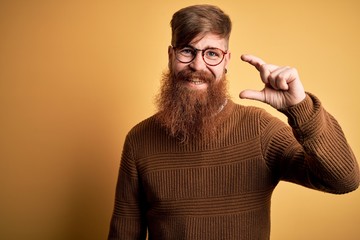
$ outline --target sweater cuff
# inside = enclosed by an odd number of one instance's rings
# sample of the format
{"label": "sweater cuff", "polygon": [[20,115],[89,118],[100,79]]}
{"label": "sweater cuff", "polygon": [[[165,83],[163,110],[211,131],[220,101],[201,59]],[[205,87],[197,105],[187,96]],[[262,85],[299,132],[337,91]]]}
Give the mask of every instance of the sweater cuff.
{"label": "sweater cuff", "polygon": [[310,93],[306,92],[306,96],[304,100],[297,104],[293,106],[278,110],[287,116],[289,125],[292,127],[296,138],[301,142],[302,142],[308,137],[318,134],[321,127],[322,120],[320,112],[322,108],[320,100],[317,97]]}

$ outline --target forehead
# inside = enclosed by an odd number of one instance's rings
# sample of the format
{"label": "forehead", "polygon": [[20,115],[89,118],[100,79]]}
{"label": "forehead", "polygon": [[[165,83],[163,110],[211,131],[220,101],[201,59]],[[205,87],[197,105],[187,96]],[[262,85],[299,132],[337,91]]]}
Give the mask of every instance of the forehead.
{"label": "forehead", "polygon": [[208,48],[209,47],[213,47],[223,49],[227,49],[227,41],[225,38],[221,37],[218,35],[210,33],[206,33],[206,34],[195,37],[189,44],[191,46],[200,49]]}

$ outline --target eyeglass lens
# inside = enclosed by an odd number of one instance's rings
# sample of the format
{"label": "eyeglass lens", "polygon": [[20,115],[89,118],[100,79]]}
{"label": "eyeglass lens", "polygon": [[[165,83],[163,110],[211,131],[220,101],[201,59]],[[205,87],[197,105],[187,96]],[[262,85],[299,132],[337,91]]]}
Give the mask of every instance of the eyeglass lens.
{"label": "eyeglass lens", "polygon": [[224,52],[220,49],[216,48],[208,48],[203,50],[197,49],[190,47],[186,47],[179,49],[175,49],[176,51],[176,57],[180,62],[185,63],[189,63],[195,59],[197,52],[201,51],[204,62],[209,65],[214,66],[220,64],[222,61],[226,52]]}

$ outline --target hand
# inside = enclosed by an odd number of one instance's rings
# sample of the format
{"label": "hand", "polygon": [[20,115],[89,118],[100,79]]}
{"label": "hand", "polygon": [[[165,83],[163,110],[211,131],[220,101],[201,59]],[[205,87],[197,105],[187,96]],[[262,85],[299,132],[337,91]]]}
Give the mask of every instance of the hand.
{"label": "hand", "polygon": [[304,99],[306,95],[302,84],[299,77],[298,73],[296,69],[291,67],[281,67],[274,65],[265,63],[262,59],[252,55],[242,55],[241,58],[244,61],[252,65],[259,71],[262,81],[265,85],[261,91],[251,90],[245,90],[240,93],[240,98],[256,100],[266,103],[277,109],[280,109],[292,106],[300,102]]}

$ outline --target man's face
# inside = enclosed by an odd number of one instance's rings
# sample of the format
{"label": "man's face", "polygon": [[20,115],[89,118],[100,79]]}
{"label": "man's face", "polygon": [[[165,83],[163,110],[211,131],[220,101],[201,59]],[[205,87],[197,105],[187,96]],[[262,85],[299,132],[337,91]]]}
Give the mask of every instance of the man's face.
{"label": "man's face", "polygon": [[[202,72],[212,76],[213,79],[215,79],[215,82],[219,81],[225,73],[225,69],[227,66],[230,59],[230,53],[226,54],[222,62],[218,65],[214,66],[210,66],[205,63],[202,57],[202,52],[198,51],[194,60],[189,63],[183,63],[177,60],[175,56],[175,50],[170,46],[168,50],[169,56],[169,65],[170,71],[176,76],[182,71],[186,70],[193,72]],[[220,37],[214,34],[208,33],[204,37],[200,38],[195,38],[189,45],[194,48],[199,49],[214,48],[218,48],[224,51],[228,50],[227,49],[227,43],[226,39]],[[207,89],[209,83],[200,81],[202,79],[191,79],[183,82],[184,86],[192,90],[202,90]]]}
{"label": "man's face", "polygon": [[[205,63],[202,57],[202,52],[198,51],[193,61],[187,63],[183,63],[176,59],[174,49],[169,46],[169,71],[163,76],[161,89],[157,101],[159,111],[157,117],[161,124],[166,127],[170,134],[184,140],[192,138],[206,137],[213,136],[218,125],[217,117],[228,97],[226,76],[223,74],[230,58],[229,53],[225,55],[223,61],[219,64],[215,66],[210,66]],[[190,47],[198,49],[215,48],[226,50],[227,44],[226,40],[212,34],[208,34],[201,38],[196,39],[189,44]],[[187,61],[192,58],[192,50],[187,49],[180,58]],[[215,51],[210,51],[208,57],[209,61],[215,60],[217,62]],[[190,51],[190,57],[187,56]]]}

